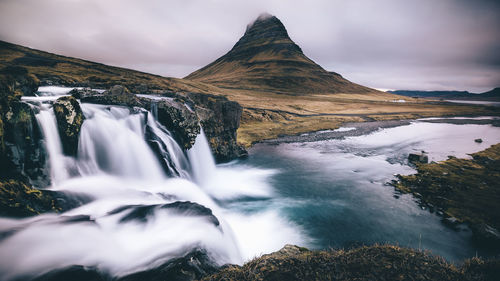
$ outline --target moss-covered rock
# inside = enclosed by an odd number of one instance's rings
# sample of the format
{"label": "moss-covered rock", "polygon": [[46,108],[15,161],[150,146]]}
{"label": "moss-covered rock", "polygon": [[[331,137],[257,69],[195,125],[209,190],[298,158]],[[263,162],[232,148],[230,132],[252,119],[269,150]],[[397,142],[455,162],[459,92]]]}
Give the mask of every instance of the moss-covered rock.
{"label": "moss-covered rock", "polygon": [[78,102],[74,97],[70,96],[66,96],[58,99],[54,102],[53,107],[57,122],[59,134],[62,142],[63,150],[66,155],[72,156],[76,156],[78,147],[78,142],[80,130],[84,120],[84,116],[82,111]]}
{"label": "moss-covered rock", "polygon": [[396,189],[404,193],[412,193],[419,199],[421,204],[427,206],[432,211],[436,210],[444,216],[456,218],[448,221],[464,222],[470,225],[475,235],[484,242],[489,241],[500,242],[500,183],[500,144],[496,144],[485,150],[471,155],[474,159],[462,159],[451,157],[447,160],[439,163],[417,164],[417,173],[412,175],[398,175],[398,180],[391,183]]}
{"label": "moss-covered rock", "polygon": [[53,197],[40,190],[31,187],[19,181],[11,180],[9,181],[0,182],[0,216],[15,217],[24,217],[36,215],[50,211],[55,212],[61,211]]}
{"label": "moss-covered rock", "polygon": [[35,117],[34,111],[28,104],[18,101],[10,101],[8,109],[2,113],[2,126],[0,140],[0,178],[7,179],[29,178],[32,184],[39,186],[46,186],[49,182],[48,170],[45,164],[47,156],[44,148],[42,134]]}

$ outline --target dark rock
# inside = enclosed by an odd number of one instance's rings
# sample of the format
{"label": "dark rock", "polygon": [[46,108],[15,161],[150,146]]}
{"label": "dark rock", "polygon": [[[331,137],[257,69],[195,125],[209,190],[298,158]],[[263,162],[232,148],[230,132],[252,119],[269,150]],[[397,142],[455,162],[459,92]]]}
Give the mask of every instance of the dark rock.
{"label": "dark rock", "polygon": [[123,95],[129,95],[131,94],[129,90],[126,88],[120,85],[115,85],[109,90],[109,94],[116,96]]}
{"label": "dark rock", "polygon": [[53,270],[49,272],[30,280],[35,281],[96,281],[104,281],[109,280],[95,268],[78,265],[74,265],[65,268]]}
{"label": "dark rock", "polygon": [[97,95],[97,96],[102,94],[98,93],[100,92],[94,91],[88,88],[83,88],[85,89],[74,89],[69,92],[69,96],[70,95],[77,99],[85,99],[85,98]]}
{"label": "dark rock", "polygon": [[195,249],[183,257],[170,260],[158,267],[154,269],[131,274],[127,276],[118,279],[117,281],[142,281],[146,280],[151,281],[161,281],[165,280],[174,281],[185,281],[198,280],[205,276],[214,273],[218,268],[217,264],[209,257],[205,250],[201,249]]}
{"label": "dark rock", "polygon": [[31,96],[35,94],[37,90],[39,85],[39,81],[36,76],[30,74],[26,68],[18,66],[8,66],[0,69],[0,96],[9,96],[15,93],[19,93],[20,95]]}
{"label": "dark rock", "polygon": [[[15,217],[26,217],[48,212],[62,212],[80,206],[86,200],[82,199],[79,200],[73,199],[61,192],[49,191],[36,189],[20,181],[10,180],[11,181],[0,182],[0,216]],[[67,199],[65,204],[61,204],[59,199]]]}
{"label": "dark rock", "polygon": [[200,132],[199,121],[198,116],[183,103],[175,100],[162,100],[157,103],[157,120],[169,130],[183,149],[190,149],[195,142],[196,137]]}
{"label": "dark rock", "polygon": [[211,148],[213,154],[218,162],[222,162],[229,161],[233,159],[247,156],[245,149],[237,144],[237,129],[239,128],[242,111],[242,107],[237,102],[231,101],[224,97],[212,95],[193,93],[186,95],[196,104],[195,109]]}
{"label": "dark rock", "polygon": [[120,220],[121,223],[124,223],[132,221],[137,221],[142,223],[146,223],[153,215],[155,211],[164,210],[170,210],[178,214],[189,216],[196,216],[205,217],[209,221],[215,226],[219,226],[220,223],[218,219],[213,215],[212,210],[208,208],[199,204],[187,201],[176,201],[176,202],[160,205],[135,205],[123,206],[116,209],[107,214],[112,215],[123,213],[127,213]]}
{"label": "dark rock", "polygon": [[45,164],[47,156],[43,143],[43,138],[33,110],[28,104],[16,100],[8,102],[6,111],[0,112],[0,177],[4,179],[29,179],[31,183],[37,186],[45,186],[49,184],[50,180],[48,170]]}
{"label": "dark rock", "polygon": [[496,244],[500,243],[500,232],[496,229],[495,228],[484,223],[481,223],[481,224],[473,226],[472,229],[477,238],[488,241],[498,243]]}
{"label": "dark rock", "polygon": [[410,153],[408,157],[409,162],[412,163],[428,163],[428,157],[425,152],[421,152],[423,153]]}
{"label": "dark rock", "polygon": [[80,130],[84,120],[84,116],[82,111],[78,102],[74,97],[70,96],[66,96],[58,99],[54,102],[53,108],[57,121],[58,129],[62,144],[64,153],[70,156],[76,156],[78,147],[78,142]]}
{"label": "dark rock", "polygon": [[479,138],[480,139],[477,139],[473,140],[477,143],[482,143],[483,141],[483,140]]}

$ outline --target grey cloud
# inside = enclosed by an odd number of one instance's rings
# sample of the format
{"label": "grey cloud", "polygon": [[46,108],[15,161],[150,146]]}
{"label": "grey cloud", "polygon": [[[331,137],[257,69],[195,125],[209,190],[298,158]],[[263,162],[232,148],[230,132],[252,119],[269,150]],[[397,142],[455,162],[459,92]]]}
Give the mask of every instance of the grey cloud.
{"label": "grey cloud", "polygon": [[282,20],[293,40],[299,44],[307,55],[328,70],[338,72],[355,82],[378,88],[430,89],[450,89],[484,91],[500,85],[500,3],[492,0],[471,1],[461,0],[388,0],[372,1],[368,0],[336,1],[261,0],[249,1],[219,0],[177,0],[173,1],[151,0],[138,1],[130,0],[0,0],[0,39],[48,51],[169,76],[182,77],[214,60],[228,51],[244,32],[247,25],[263,12],[273,14]]}

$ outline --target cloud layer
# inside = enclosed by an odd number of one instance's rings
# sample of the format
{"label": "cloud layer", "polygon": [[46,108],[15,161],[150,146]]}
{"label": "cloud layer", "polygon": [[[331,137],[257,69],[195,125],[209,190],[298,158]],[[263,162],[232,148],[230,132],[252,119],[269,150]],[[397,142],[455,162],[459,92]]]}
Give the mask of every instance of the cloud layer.
{"label": "cloud layer", "polygon": [[182,77],[214,60],[228,51],[243,34],[247,25],[263,12],[273,14],[282,20],[293,40],[301,46],[306,55],[328,70],[338,72],[354,82],[377,88],[438,90],[453,89],[481,92],[500,85],[500,3],[494,0],[469,1],[465,0],[382,0],[378,1],[364,0],[339,1],[329,0],[306,1],[264,0],[245,1],[225,0],[139,0],[0,0],[0,39],[56,53],[144,71],[167,76]]}

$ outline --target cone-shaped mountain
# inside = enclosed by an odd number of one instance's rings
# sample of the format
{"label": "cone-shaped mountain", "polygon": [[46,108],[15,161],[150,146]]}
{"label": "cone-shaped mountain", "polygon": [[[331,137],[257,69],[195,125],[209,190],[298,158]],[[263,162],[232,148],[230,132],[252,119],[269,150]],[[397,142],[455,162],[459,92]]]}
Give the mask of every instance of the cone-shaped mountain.
{"label": "cone-shaped mountain", "polygon": [[337,73],[327,71],[304,55],[300,47],[291,40],[286,29],[280,20],[274,16],[262,15],[254,22],[248,26],[245,33],[229,52],[210,64],[192,73],[185,78],[215,85],[224,88],[232,88],[292,94],[337,93],[365,93],[378,91],[350,82]]}

